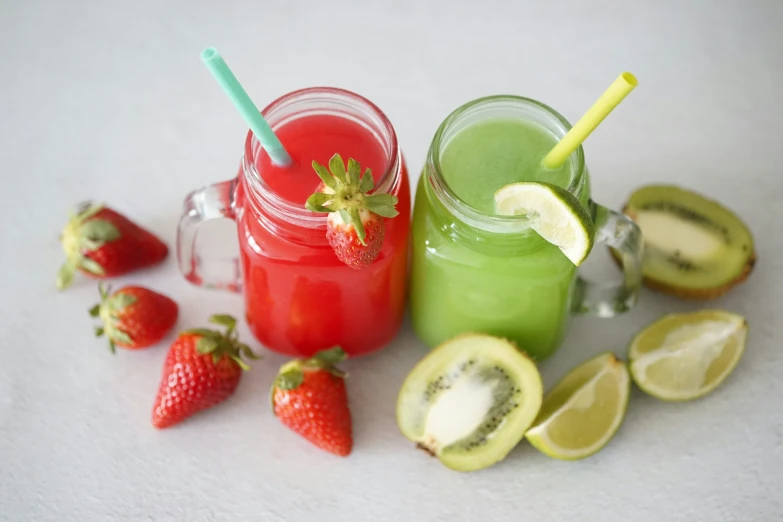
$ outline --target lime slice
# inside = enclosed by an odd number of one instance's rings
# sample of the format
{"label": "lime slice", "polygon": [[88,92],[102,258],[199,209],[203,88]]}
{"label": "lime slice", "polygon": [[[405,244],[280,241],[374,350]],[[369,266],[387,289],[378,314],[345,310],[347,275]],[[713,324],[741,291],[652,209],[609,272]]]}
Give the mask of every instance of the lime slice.
{"label": "lime slice", "polygon": [[555,245],[577,266],[586,259],[593,245],[594,229],[592,221],[586,210],[576,198],[564,189],[548,183],[530,182],[521,182],[504,186],[495,193],[495,209],[497,214],[510,216],[525,215],[530,219],[532,228],[547,241]]}
{"label": "lime slice", "polygon": [[608,443],[622,424],[628,402],[630,387],[630,379],[626,365],[611,353],[604,353],[587,361],[570,372],[546,395],[540,412],[533,426],[526,434],[528,441],[539,450],[551,457],[563,460],[578,460],[596,453]]}
{"label": "lime slice", "polygon": [[720,310],[704,310],[692,313],[667,315],[643,330],[633,339],[629,349],[630,368],[633,379],[642,390],[659,399],[669,401],[683,401],[698,398],[708,393],[721,384],[737,365],[744,351],[748,327],[744,317]]}

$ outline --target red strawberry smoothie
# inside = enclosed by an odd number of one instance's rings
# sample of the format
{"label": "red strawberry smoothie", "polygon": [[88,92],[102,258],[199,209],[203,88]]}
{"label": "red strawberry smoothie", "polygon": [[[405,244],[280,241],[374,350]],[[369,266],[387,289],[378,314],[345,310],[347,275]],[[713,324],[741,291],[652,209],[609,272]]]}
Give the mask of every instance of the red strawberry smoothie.
{"label": "red strawberry smoothie", "polygon": [[294,203],[303,205],[309,195],[315,192],[320,182],[311,165],[313,160],[322,165],[328,166],[330,158],[337,152],[346,162],[350,156],[361,164],[362,169],[371,168],[376,183],[385,172],[388,161],[382,144],[377,141],[368,130],[358,123],[341,117],[328,115],[317,115],[294,120],[275,131],[291,156],[294,164],[285,168],[274,165],[267,154],[260,154],[256,166],[263,179],[276,194]]}
{"label": "red strawberry smoothie", "polygon": [[[244,199],[251,190],[244,176],[237,190],[236,207],[249,209],[237,216],[247,317],[251,331],[267,348],[287,354],[305,357],[332,346],[341,346],[350,357],[360,355],[380,349],[394,337],[403,317],[405,298],[410,201],[408,176],[401,157],[397,164],[402,173],[389,192],[397,196],[400,216],[385,220],[385,238],[379,258],[369,266],[360,270],[351,269],[339,260],[326,240],[325,217],[320,228],[301,227],[264,211],[262,203],[252,210]],[[310,164],[314,160],[325,166],[335,153],[358,161],[363,169],[370,168],[377,184],[395,165],[397,150],[389,151],[375,133],[355,120],[332,114],[314,114],[301,116],[275,127],[275,131],[293,160],[293,165],[284,168],[274,165],[264,151],[255,155],[255,167],[267,190],[303,210],[307,197],[317,190],[320,180]]]}

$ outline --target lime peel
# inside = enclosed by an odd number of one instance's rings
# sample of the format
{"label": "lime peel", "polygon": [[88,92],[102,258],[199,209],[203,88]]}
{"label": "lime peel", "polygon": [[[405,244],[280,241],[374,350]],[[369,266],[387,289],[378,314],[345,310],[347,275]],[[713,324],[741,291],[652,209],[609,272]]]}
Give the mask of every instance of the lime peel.
{"label": "lime peel", "polygon": [[543,239],[559,248],[568,259],[578,266],[586,259],[592,248],[594,240],[594,228],[592,220],[578,199],[561,187],[546,182],[520,182],[504,186],[495,193],[495,210],[497,214],[507,216],[526,216],[530,220],[531,226]]}
{"label": "lime peel", "polygon": [[[533,427],[526,433],[526,437],[533,446],[551,457],[563,460],[578,460],[595,454],[611,440],[623,422],[630,392],[630,377],[625,365],[610,352],[595,356],[568,373],[545,397],[541,412]],[[596,429],[596,418],[605,422],[602,429]],[[615,412],[607,412],[606,407],[615,407]],[[596,372],[584,380],[591,370]],[[574,443],[573,447],[566,447],[565,443]],[[564,401],[564,393],[570,393]],[[606,394],[614,394],[614,400]]]}
{"label": "lime peel", "polygon": [[742,316],[719,310],[703,310],[685,314],[670,314],[650,325],[636,336],[629,347],[630,370],[634,381],[646,393],[662,400],[671,401],[682,401],[695,399],[704,396],[719,386],[735,368],[744,352],[748,324]]}
{"label": "lime peel", "polygon": [[543,391],[540,375],[534,363],[510,341],[485,334],[464,333],[439,345],[418,363],[407,377],[399,393],[397,405],[397,424],[404,436],[416,443],[417,447],[436,457],[446,466],[457,471],[472,471],[488,467],[503,459],[518,443],[539,412]]}

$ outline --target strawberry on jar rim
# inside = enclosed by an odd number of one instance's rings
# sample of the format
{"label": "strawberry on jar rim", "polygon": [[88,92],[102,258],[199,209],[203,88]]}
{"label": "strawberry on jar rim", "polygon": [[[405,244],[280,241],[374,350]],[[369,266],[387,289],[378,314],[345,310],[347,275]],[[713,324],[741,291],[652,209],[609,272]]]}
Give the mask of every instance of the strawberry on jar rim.
{"label": "strawberry on jar rim", "polygon": [[166,428],[176,424],[201,411],[212,407],[223,402],[233,394],[241,379],[242,371],[250,369],[243,359],[260,359],[248,346],[240,342],[236,330],[236,321],[231,315],[212,315],[209,320],[213,324],[225,326],[225,332],[201,328],[187,330],[181,333],[170,347],[164,363],[161,381],[154,403],[152,415],[153,426],[160,429]]}
{"label": "strawberry on jar rim", "polygon": [[99,283],[100,303],[92,307],[89,312],[92,317],[100,317],[102,325],[95,329],[96,337],[107,336],[112,353],[116,351],[115,346],[131,349],[145,348],[157,343],[165,337],[175,324],[178,316],[178,304],[165,295],[140,286],[129,286],[121,288],[114,293],[102,283]]}
{"label": "strawberry on jar rim", "polygon": [[372,194],[375,184],[369,167],[362,175],[360,164],[352,158],[348,159],[348,170],[339,154],[335,154],[329,161],[329,169],[313,161],[312,166],[322,181],[320,189],[308,198],[305,206],[310,211],[329,214],[327,221],[327,240],[339,259],[351,268],[362,269],[375,261],[381,252],[385,231],[384,218],[395,218],[399,213],[394,206],[398,203],[398,198],[391,194]]}
{"label": "strawberry on jar rim", "polygon": [[309,359],[298,359],[282,365],[270,392],[273,411],[283,424],[318,447],[339,456],[348,456],[352,449],[352,424],[345,385],[345,374],[334,365],[346,358],[345,352],[338,347],[320,352]]}
{"label": "strawberry on jar rim", "polygon": [[67,259],[58,272],[57,287],[62,290],[71,285],[76,269],[89,276],[101,279],[120,275],[160,263],[168,255],[168,247],[156,236],[119,213],[103,205],[86,202],[78,207],[76,214],[72,215],[62,232],[60,240]]}

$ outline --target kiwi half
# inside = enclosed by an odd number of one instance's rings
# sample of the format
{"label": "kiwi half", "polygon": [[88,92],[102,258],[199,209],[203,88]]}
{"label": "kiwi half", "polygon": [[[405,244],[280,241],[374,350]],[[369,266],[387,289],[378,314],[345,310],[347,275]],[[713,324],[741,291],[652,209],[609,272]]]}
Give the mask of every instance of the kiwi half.
{"label": "kiwi half", "polygon": [[487,467],[503,459],[519,442],[536,417],[542,402],[542,382],[535,364],[509,341],[488,335],[468,333],[460,335],[436,347],[409,374],[400,391],[397,404],[397,421],[401,432],[452,470],[471,471]]}
{"label": "kiwi half", "polygon": [[756,258],[752,236],[748,228],[738,216],[720,204],[699,194],[676,186],[664,185],[651,185],[640,188],[631,195],[623,211],[642,229],[645,245],[643,265],[644,283],[651,288],[687,299],[712,299],[722,295],[746,279],[752,271]]}

